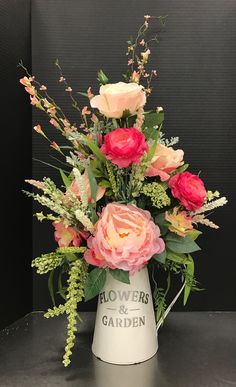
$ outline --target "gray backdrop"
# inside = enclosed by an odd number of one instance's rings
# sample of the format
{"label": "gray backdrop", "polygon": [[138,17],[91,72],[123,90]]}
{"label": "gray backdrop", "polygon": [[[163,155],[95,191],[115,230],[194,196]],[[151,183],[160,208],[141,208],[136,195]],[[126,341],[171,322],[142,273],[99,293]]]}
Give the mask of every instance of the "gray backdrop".
{"label": "gray backdrop", "polygon": [[[77,112],[72,110],[68,96],[57,83],[58,75],[53,63],[58,57],[70,84],[76,90],[85,91],[87,87],[96,83],[96,71],[101,68],[108,74],[112,83],[121,80],[121,74],[126,68],[126,41],[129,36],[135,34],[144,14],[159,15],[169,14],[167,25],[160,35],[160,43],[153,51],[152,58],[153,68],[158,68],[159,77],[150,102],[152,106],[163,106],[166,116],[164,131],[169,136],[180,136],[180,147],[185,150],[185,160],[191,162],[191,170],[197,174],[201,169],[201,176],[210,190],[219,189],[221,193],[229,197],[230,202],[227,207],[218,210],[214,217],[215,222],[221,224],[221,229],[217,231],[205,229],[204,237],[199,240],[203,250],[196,256],[196,269],[197,277],[206,291],[192,295],[187,308],[191,310],[236,310],[236,280],[236,261],[234,244],[235,236],[235,185],[236,157],[235,104],[236,100],[235,81],[236,54],[235,50],[236,32],[235,16],[236,4],[235,0],[118,0],[32,0],[32,63],[33,73],[48,86],[49,91],[64,108],[66,112],[78,120]],[[53,230],[50,225],[33,222],[33,255],[37,256],[54,248]],[[34,275],[34,309],[45,309],[50,303],[45,279]],[[47,144],[35,133],[33,137],[33,154],[35,158],[50,162]],[[33,125],[39,122],[50,137],[62,142],[41,112],[33,110]],[[35,162],[33,166],[34,178],[40,179],[48,175],[59,182],[57,171]],[[95,302],[82,306],[83,309],[95,309]],[[81,96],[81,104],[85,103]],[[180,304],[176,308],[183,308]]]}

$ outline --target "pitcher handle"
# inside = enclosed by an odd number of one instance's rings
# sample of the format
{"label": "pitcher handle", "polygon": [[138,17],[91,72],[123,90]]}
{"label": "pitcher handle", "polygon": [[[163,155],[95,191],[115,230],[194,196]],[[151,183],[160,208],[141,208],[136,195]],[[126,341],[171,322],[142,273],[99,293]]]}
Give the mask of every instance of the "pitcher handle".
{"label": "pitcher handle", "polygon": [[182,286],[181,288],[172,301],[165,311],[161,318],[159,320],[156,325],[156,334],[157,334],[159,329],[163,323],[165,319],[178,299],[185,287],[186,283],[186,281],[185,281]]}

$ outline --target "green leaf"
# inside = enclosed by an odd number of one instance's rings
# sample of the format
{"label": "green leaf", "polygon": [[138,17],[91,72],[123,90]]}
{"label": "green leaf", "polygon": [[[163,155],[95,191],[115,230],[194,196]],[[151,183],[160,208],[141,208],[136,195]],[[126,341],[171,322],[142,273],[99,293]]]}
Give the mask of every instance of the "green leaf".
{"label": "green leaf", "polygon": [[192,239],[192,240],[196,240],[202,233],[201,231],[194,229],[192,231],[188,233],[188,237]]}
{"label": "green leaf", "polygon": [[95,209],[93,205],[93,203],[89,203],[90,216],[91,214],[90,218],[93,224],[95,224],[97,222],[98,218],[98,216]]}
{"label": "green leaf", "polygon": [[159,112],[153,112],[149,114],[145,115],[145,119],[144,126],[150,128],[150,129],[154,127],[155,126],[159,126],[163,123],[164,119],[164,111],[162,110]]}
{"label": "green leaf", "polygon": [[73,261],[77,260],[77,258],[75,254],[73,253],[66,253],[65,256],[68,262],[75,262]]}
{"label": "green leaf", "polygon": [[122,118],[125,119],[131,116],[131,114],[130,110],[126,109],[123,111]]}
{"label": "green leaf", "polygon": [[60,145],[61,150],[62,149],[67,149],[72,150],[75,149],[71,146],[69,146],[65,145],[67,146],[62,146]]}
{"label": "green leaf", "polygon": [[191,238],[187,236],[185,237],[181,237],[173,233],[169,233],[166,237],[165,239],[166,245],[171,251],[178,253],[190,253],[201,250],[201,249]]}
{"label": "green leaf", "polygon": [[88,94],[85,92],[77,92],[77,94],[87,97],[88,97]]}
{"label": "green leaf", "polygon": [[156,132],[154,141],[150,148],[149,149],[147,155],[147,163],[151,161],[155,153],[158,139],[158,132]]}
{"label": "green leaf", "polygon": [[59,171],[61,170],[66,173],[70,173],[69,172],[54,165],[43,161],[39,159],[35,158],[33,158],[33,161],[36,161],[48,166],[55,169]]}
{"label": "green leaf", "polygon": [[95,159],[90,161],[90,168],[91,168],[93,173],[95,177],[103,177],[105,176],[105,172],[104,172],[105,170],[103,166],[103,164],[99,159]]}
{"label": "green leaf", "polygon": [[166,222],[165,215],[165,213],[161,213],[155,217],[155,224],[157,224],[159,226],[164,226]]}
{"label": "green leaf", "polygon": [[171,252],[172,251],[167,250],[167,256],[166,258],[171,261],[175,262],[179,264],[184,265],[188,264],[188,259],[186,255],[184,254],[180,254],[179,252],[179,254]]}
{"label": "green leaf", "polygon": [[118,121],[114,118],[112,118],[113,129],[115,129],[119,128],[120,125],[119,125]]}
{"label": "green leaf", "polygon": [[99,182],[99,186],[103,187],[104,188],[110,188],[111,187],[111,183],[107,180],[102,180]]}
{"label": "green leaf", "polygon": [[58,292],[63,299],[66,300],[66,288],[62,286],[62,278],[63,270],[61,270],[58,277]]}
{"label": "green leaf", "polygon": [[71,181],[68,176],[64,173],[62,169],[58,170],[60,171],[60,174],[63,182],[66,188],[67,188],[71,185]]}
{"label": "green leaf", "polygon": [[110,274],[117,280],[124,283],[129,284],[130,284],[129,273],[130,272],[119,269],[109,269]]}
{"label": "green leaf", "polygon": [[127,118],[128,126],[129,127],[134,127],[136,120],[137,115],[135,114],[131,115],[131,116]]}
{"label": "green leaf", "polygon": [[48,287],[50,295],[53,305],[53,306],[57,305],[55,303],[55,300],[53,286],[54,270],[52,270],[49,275],[48,280]]}
{"label": "green leaf", "polygon": [[181,173],[188,169],[189,165],[190,164],[185,164],[183,165],[177,169],[173,172],[172,171],[171,176],[173,176],[179,173]]}
{"label": "green leaf", "polygon": [[159,227],[161,232],[161,235],[165,235],[168,230],[168,223],[165,218],[165,213],[162,213],[158,215],[155,218],[155,225],[156,223]]}
{"label": "green leaf", "polygon": [[106,281],[106,270],[101,268],[96,267],[98,268],[93,269],[89,274],[86,281],[84,291],[85,301],[87,301],[93,298],[99,294],[104,286]]}
{"label": "green leaf", "polygon": [[[194,261],[193,259],[189,254],[188,257],[189,262],[186,268],[189,279],[191,282],[191,277],[193,280],[194,274]],[[186,283],[186,285],[184,291],[184,299],[183,303],[185,307],[186,304],[191,290],[191,283]]]}
{"label": "green leaf", "polygon": [[97,200],[97,191],[98,187],[97,182],[95,178],[91,168],[88,165],[87,170],[87,171],[89,179],[90,186],[91,192],[91,196],[94,202],[95,204]]}
{"label": "green leaf", "polygon": [[166,260],[167,254],[166,250],[165,249],[162,253],[153,255],[153,257],[152,258],[159,262],[164,264]]}
{"label": "green leaf", "polygon": [[105,73],[101,70],[99,70],[97,75],[97,79],[100,83],[100,84],[104,85],[108,83],[109,81],[109,80]]}
{"label": "green leaf", "polygon": [[87,146],[89,147],[92,152],[96,155],[99,160],[104,162],[106,161],[105,157],[101,152],[99,148],[95,143],[95,142],[87,137],[83,134],[81,134],[81,135],[85,141]]}

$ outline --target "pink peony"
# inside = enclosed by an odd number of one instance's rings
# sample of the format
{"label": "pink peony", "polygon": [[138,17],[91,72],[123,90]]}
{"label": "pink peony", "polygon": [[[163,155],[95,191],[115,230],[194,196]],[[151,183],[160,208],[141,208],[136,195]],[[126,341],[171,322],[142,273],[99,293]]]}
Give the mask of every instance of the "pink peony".
{"label": "pink peony", "polygon": [[153,221],[149,212],[138,208],[133,205],[127,205],[115,203],[110,203],[104,208],[96,226],[95,234],[88,239],[88,249],[85,253],[84,257],[88,263],[96,266],[103,267],[107,266],[113,269],[122,269],[131,273],[142,268],[151,258],[155,254],[161,253],[165,247],[164,241],[160,237],[160,229]]}
{"label": "pink peony", "polygon": [[180,200],[180,201],[186,209],[190,211],[194,211],[202,206],[205,200],[206,196],[206,190],[203,181],[197,176],[188,172],[183,172],[177,174],[170,179],[168,184],[174,197]]}
{"label": "pink peony", "polygon": [[154,157],[152,159],[151,164],[146,173],[146,176],[159,176],[162,181],[167,181],[170,177],[170,173],[177,169],[179,167],[184,164],[183,159],[184,153],[181,149],[175,150],[171,147],[167,147],[161,144],[157,144],[157,145]]}
{"label": "pink peony", "polygon": [[101,152],[105,154],[107,159],[113,161],[111,162],[115,164],[122,168],[126,168],[130,165],[134,163],[138,163],[144,152],[148,150],[148,146],[145,140],[145,136],[141,132],[135,128],[118,128],[113,131],[106,134],[104,138],[104,143],[101,148]]}
{"label": "pink peony", "polygon": [[63,221],[59,221],[61,222],[54,222],[53,225],[55,229],[54,235],[55,239],[60,247],[67,247],[71,245],[71,242],[75,247],[80,246],[82,240],[79,234],[71,227],[65,225]]}

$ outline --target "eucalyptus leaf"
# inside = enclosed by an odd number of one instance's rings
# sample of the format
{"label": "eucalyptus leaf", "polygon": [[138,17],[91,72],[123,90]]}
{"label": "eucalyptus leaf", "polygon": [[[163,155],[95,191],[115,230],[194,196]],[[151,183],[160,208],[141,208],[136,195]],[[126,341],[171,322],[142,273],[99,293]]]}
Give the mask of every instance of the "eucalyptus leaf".
{"label": "eucalyptus leaf", "polygon": [[192,239],[192,240],[196,240],[202,233],[201,231],[194,229],[192,231],[188,233],[188,237]]}
{"label": "eucalyptus leaf", "polygon": [[93,298],[99,294],[104,286],[106,281],[106,269],[96,267],[89,274],[86,281],[84,291],[85,302]]}
{"label": "eucalyptus leaf", "polygon": [[153,257],[152,258],[156,260],[156,261],[164,264],[166,260],[167,254],[166,250],[165,249],[162,253],[153,255]]}
{"label": "eucalyptus leaf", "polygon": [[155,218],[155,224],[159,226],[161,233],[162,236],[166,234],[168,230],[168,223],[165,218],[165,213],[162,213],[158,215]]}
{"label": "eucalyptus leaf", "polygon": [[197,243],[193,241],[190,237],[186,236],[187,237],[181,237],[173,233],[169,233],[165,238],[166,245],[168,248],[170,250],[177,253],[190,253],[201,250],[201,249],[197,244]]}
{"label": "eucalyptus leaf", "polygon": [[119,281],[127,284],[130,284],[129,273],[130,272],[119,269],[110,269],[109,271],[110,273],[113,277],[114,278]]}

